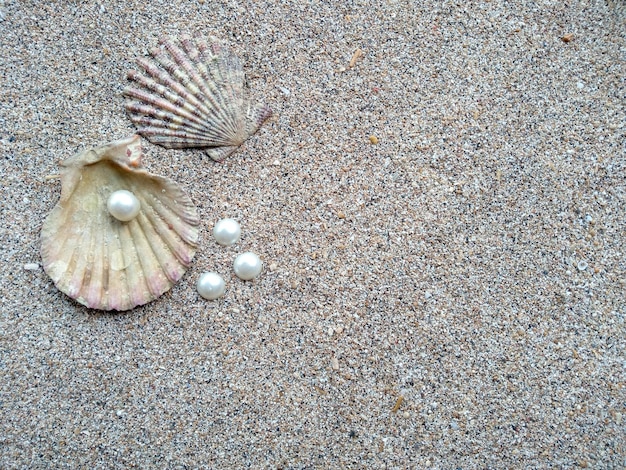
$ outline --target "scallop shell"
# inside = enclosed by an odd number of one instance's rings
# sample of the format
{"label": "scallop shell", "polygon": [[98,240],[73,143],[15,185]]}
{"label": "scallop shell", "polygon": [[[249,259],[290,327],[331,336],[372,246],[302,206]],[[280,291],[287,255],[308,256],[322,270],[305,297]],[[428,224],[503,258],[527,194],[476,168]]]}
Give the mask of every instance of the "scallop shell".
{"label": "scallop shell", "polygon": [[128,98],[125,106],[139,133],[153,143],[161,145],[166,148],[185,148],[194,147],[203,148],[212,159],[220,161],[227,157],[260,128],[265,120],[271,116],[271,110],[265,104],[251,104],[244,95],[245,78],[240,60],[212,38],[209,43],[199,38],[183,36],[179,40],[165,38],[160,41],[161,48],[155,47],[149,52],[154,59],[138,58],[137,63],[143,72],[129,71],[128,78],[136,85],[125,87],[123,94]]}
{"label": "scallop shell", "polygon": [[[41,235],[43,266],[59,290],[87,307],[105,310],[127,310],[155,299],[171,288],[182,276],[191,262],[197,248],[199,217],[191,200],[173,180],[151,174],[141,168],[141,150],[140,137],[137,135],[82,152],[62,162],[61,181],[62,185],[61,198],[44,222]],[[111,193],[124,188],[134,193],[141,203],[141,209],[137,217],[128,222],[121,222],[110,215],[107,209],[107,199]]]}

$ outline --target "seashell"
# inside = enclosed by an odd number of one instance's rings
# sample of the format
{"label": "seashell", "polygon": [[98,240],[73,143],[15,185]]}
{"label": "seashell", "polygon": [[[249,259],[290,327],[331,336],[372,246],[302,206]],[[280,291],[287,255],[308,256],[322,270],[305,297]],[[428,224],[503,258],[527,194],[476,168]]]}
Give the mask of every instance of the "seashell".
{"label": "seashell", "polygon": [[[179,185],[170,179],[154,175],[141,168],[141,151],[140,136],[134,136],[84,151],[62,162],[61,180],[62,188],[60,200],[47,217],[43,225],[41,235],[43,267],[58,289],[89,308],[108,310],[127,310],[155,299],[171,288],[182,276],[189,266],[196,251],[199,233],[199,220],[195,206]],[[112,193],[122,189],[132,192],[140,202],[139,215],[127,222],[122,222],[111,215],[107,207],[108,198]]]}
{"label": "seashell", "polygon": [[160,42],[162,48],[156,47],[149,51],[153,59],[138,58],[137,63],[143,72],[129,71],[128,76],[136,85],[126,87],[123,92],[127,100],[125,106],[139,133],[151,142],[167,148],[205,148],[206,153],[214,160],[221,161],[230,155],[249,137],[254,134],[271,115],[271,109],[263,104],[251,104],[244,95],[245,78],[240,59],[211,38],[210,44],[201,39],[182,36],[180,40],[164,38]]}

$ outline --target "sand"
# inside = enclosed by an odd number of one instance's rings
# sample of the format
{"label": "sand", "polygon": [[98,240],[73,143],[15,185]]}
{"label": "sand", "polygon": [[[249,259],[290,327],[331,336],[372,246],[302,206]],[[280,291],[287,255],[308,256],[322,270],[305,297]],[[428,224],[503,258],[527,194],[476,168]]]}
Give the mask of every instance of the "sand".
{"label": "sand", "polygon": [[[482,2],[332,1],[4,1],[0,26],[1,277],[0,282],[0,468],[464,468],[623,468],[626,464],[625,402],[626,226],[626,9],[623,1],[486,1]],[[122,107],[126,72],[163,34],[211,34],[228,43],[244,62],[251,96],[272,106],[274,117],[222,165],[214,163],[200,150],[166,150],[143,140],[146,168],[181,182],[202,217],[201,246],[190,270],[172,290],[150,304],[119,314],[87,310],[57,290],[41,267],[39,235],[44,218],[59,198],[58,162],[86,148],[131,135],[134,130]],[[231,262],[244,250],[259,253],[266,267],[258,280],[243,283],[233,275]],[[201,272],[214,270],[224,275],[228,290],[220,301],[200,299],[194,285]],[[239,244],[224,248],[213,241],[211,228],[221,217],[236,217],[244,230]]]}

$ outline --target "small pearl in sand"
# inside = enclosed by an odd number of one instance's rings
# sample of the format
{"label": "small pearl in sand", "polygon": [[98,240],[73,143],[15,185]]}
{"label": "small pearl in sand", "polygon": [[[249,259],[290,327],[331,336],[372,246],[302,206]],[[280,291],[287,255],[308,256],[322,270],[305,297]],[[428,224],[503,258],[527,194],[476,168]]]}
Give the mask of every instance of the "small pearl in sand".
{"label": "small pearl in sand", "polygon": [[218,244],[225,246],[229,246],[237,242],[241,235],[241,228],[238,222],[231,218],[219,220],[213,230],[213,234]]}
{"label": "small pearl in sand", "polygon": [[236,275],[243,280],[249,280],[253,279],[259,275],[262,269],[262,262],[256,253],[247,252],[237,256],[234,262],[234,270]]}
{"label": "small pearl in sand", "polygon": [[202,297],[208,300],[215,300],[221,297],[225,291],[225,283],[222,277],[218,274],[214,272],[205,272],[199,277],[197,284],[197,291]]}

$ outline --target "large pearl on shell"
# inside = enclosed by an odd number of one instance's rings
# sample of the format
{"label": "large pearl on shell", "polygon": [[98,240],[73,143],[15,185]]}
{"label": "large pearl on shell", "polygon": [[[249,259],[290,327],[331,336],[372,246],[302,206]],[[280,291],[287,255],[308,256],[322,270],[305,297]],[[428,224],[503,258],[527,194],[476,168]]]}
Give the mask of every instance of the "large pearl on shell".
{"label": "large pearl on shell", "polygon": [[112,193],[109,197],[107,203],[107,208],[110,214],[119,221],[127,222],[135,218],[138,214],[141,208],[141,204],[137,198],[132,192],[125,190],[119,190]]}
{"label": "large pearl on shell", "polygon": [[262,269],[262,263],[259,257],[255,253],[249,252],[238,255],[234,262],[234,270],[236,275],[243,280],[251,280],[257,277],[260,273]]}

